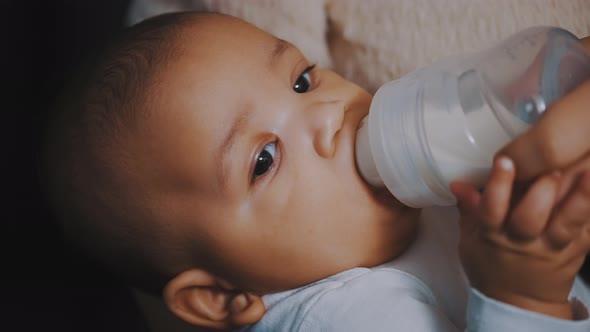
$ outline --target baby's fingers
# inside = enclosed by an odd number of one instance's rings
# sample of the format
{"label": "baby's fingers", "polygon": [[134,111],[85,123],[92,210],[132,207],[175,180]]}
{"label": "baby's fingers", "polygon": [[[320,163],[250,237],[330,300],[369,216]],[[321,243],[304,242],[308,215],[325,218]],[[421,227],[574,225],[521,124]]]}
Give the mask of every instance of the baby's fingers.
{"label": "baby's fingers", "polygon": [[493,168],[481,199],[481,203],[479,207],[483,226],[490,228],[498,228],[502,226],[509,210],[512,187],[515,175],[514,165],[511,159],[501,156],[495,160]]}
{"label": "baby's fingers", "polygon": [[563,202],[555,213],[548,227],[547,238],[552,245],[557,248],[562,248],[580,234],[586,224],[590,224],[590,171],[586,171],[579,179],[575,187],[566,197]]}
{"label": "baby's fingers", "polygon": [[543,232],[547,224],[556,200],[559,187],[559,177],[556,173],[541,178],[535,182],[515,208],[507,222],[507,228],[511,235],[515,236],[524,240],[535,238]]}
{"label": "baby's fingers", "polygon": [[478,209],[480,198],[480,193],[470,184],[455,181],[450,184],[450,189],[453,194],[457,198],[459,210],[462,216],[474,215]]}

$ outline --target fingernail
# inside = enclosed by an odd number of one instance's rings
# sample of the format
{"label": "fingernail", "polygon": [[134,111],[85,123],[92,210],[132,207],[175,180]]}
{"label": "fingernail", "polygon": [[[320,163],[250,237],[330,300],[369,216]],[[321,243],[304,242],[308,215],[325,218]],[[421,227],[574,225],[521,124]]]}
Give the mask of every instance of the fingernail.
{"label": "fingernail", "polygon": [[502,156],[498,158],[497,163],[500,168],[506,171],[509,171],[513,169],[514,167],[513,161],[509,158],[505,156]]}

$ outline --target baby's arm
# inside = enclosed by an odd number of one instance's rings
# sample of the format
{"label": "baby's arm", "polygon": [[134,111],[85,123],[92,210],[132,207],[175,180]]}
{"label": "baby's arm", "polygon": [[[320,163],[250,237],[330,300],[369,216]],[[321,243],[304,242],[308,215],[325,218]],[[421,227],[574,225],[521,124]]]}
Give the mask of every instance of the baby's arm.
{"label": "baby's arm", "polygon": [[553,174],[541,177],[530,186],[523,195],[518,195],[513,188],[514,166],[508,158],[498,158],[483,195],[467,184],[453,183],[452,188],[460,203],[461,219],[461,232],[460,253],[462,262],[473,287],[488,297],[528,310],[564,319],[575,319],[572,305],[568,299],[576,275],[590,247],[590,172],[584,172],[579,181],[569,183],[572,187],[561,201],[560,190],[561,179],[559,175]]}

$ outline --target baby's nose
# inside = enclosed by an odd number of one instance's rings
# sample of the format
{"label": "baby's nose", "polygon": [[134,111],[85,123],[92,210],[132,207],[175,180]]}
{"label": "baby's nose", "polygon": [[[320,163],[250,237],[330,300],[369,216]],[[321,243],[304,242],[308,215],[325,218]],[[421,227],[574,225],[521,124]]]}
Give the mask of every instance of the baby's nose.
{"label": "baby's nose", "polygon": [[313,137],[313,145],[318,155],[324,158],[330,158],[334,153],[335,148],[334,144],[335,142],[334,138],[343,126],[344,116],[346,109],[346,105],[344,101],[336,100],[338,101],[320,102],[311,106],[308,111],[309,122]]}

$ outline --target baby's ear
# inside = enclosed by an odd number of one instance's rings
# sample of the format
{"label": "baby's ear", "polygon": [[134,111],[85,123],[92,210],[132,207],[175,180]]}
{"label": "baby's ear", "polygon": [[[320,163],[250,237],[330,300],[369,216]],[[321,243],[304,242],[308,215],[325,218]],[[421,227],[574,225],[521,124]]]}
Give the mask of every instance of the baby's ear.
{"label": "baby's ear", "polygon": [[191,324],[216,329],[229,329],[252,324],[260,320],[265,312],[265,307],[260,296],[250,293],[243,292],[235,289],[227,282],[203,270],[193,269],[181,273],[173,279],[165,286],[163,294],[164,301],[169,310],[178,317]]}

